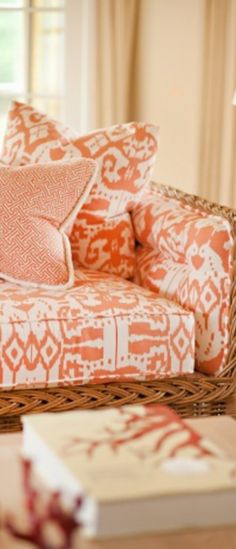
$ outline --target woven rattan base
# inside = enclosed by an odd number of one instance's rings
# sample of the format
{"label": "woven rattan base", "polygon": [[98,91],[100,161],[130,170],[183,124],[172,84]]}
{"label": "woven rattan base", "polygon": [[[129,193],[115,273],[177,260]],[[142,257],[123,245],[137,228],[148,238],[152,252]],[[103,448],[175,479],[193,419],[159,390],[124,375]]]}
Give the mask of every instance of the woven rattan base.
{"label": "woven rattan base", "polygon": [[124,383],[112,383],[100,385],[91,385],[69,388],[62,387],[50,389],[20,390],[4,391],[0,393],[0,431],[15,431],[21,429],[20,415],[31,413],[56,412],[78,409],[88,409],[106,406],[120,406],[126,404],[134,404],[141,403],[146,404],[157,403],[170,405],[183,417],[203,416],[228,414],[232,415],[236,414],[235,402],[231,395],[232,385],[227,378],[211,378],[198,374],[164,380],[148,382]]}

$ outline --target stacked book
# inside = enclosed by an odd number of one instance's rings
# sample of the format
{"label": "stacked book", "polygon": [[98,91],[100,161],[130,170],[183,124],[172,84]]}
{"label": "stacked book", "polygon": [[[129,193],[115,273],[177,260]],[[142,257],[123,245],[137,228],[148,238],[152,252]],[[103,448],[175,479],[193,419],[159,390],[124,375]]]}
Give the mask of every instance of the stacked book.
{"label": "stacked book", "polygon": [[52,490],[60,490],[69,506],[80,494],[84,496],[79,518],[84,523],[84,534],[93,537],[104,537],[149,532],[149,533],[189,528],[231,524],[236,522],[236,464],[225,456],[222,451],[195,431],[172,410],[168,407],[156,405],[137,405],[91,411],[81,411],[27,416],[23,418],[24,434],[23,454],[31,459],[36,469],[49,485]]}

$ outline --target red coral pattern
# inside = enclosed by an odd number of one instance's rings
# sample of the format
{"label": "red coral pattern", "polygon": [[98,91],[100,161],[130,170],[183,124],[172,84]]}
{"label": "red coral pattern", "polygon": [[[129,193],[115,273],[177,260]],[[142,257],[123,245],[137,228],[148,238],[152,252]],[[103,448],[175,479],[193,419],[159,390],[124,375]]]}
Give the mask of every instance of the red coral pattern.
{"label": "red coral pattern", "polygon": [[[112,419],[112,423],[113,427],[110,426],[111,418],[107,417],[107,424],[102,420],[96,437],[85,437],[87,438],[77,436],[73,438],[65,444],[61,451],[62,457],[84,452],[89,459],[93,458],[100,447],[109,447],[115,454],[124,446],[140,459],[149,459],[151,454],[156,454],[158,463],[158,454],[170,458],[178,456],[183,456],[184,452],[198,458],[215,455],[211,447],[203,440],[201,435],[193,429],[170,408],[166,406],[156,405],[145,405],[143,406],[123,406],[116,409]],[[146,444],[145,436],[152,435],[152,443]],[[137,447],[132,445],[132,443],[139,443]]]}

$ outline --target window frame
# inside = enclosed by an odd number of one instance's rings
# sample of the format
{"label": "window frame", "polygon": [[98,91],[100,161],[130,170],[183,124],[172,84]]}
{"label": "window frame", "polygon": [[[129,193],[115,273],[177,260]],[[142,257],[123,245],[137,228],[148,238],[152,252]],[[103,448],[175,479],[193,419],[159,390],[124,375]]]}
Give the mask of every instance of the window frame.
{"label": "window frame", "polygon": [[[23,86],[22,90],[18,89],[7,83],[0,83],[0,98],[13,99],[17,99],[24,98],[25,101],[31,103],[35,97],[35,99],[40,99],[57,100],[61,105],[62,113],[65,109],[65,90],[63,90],[63,94],[53,94],[31,93],[31,69],[32,31],[32,14],[37,13],[62,13],[66,14],[66,1],[64,6],[60,7],[49,6],[45,7],[44,6],[36,7],[32,5],[33,0],[23,0],[23,6],[12,6],[1,4],[0,7],[0,17],[2,12],[15,13],[15,12],[24,14],[24,49],[23,72],[23,78],[22,82]],[[63,58],[62,68],[63,72],[65,70]],[[77,0],[72,0],[73,2]]]}

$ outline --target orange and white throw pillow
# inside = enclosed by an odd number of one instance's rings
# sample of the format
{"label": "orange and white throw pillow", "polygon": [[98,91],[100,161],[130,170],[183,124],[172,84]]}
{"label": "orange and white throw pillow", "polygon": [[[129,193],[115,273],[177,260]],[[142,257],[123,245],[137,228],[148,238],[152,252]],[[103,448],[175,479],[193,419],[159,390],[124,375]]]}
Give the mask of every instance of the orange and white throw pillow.
{"label": "orange and white throw pillow", "polygon": [[73,285],[74,277],[70,243],[68,238],[64,231],[79,211],[90,192],[96,176],[96,161],[84,159],[71,162],[52,162],[46,165],[32,165],[21,167],[0,167],[0,278],[8,281],[30,286],[40,286],[46,288],[56,288],[69,287]]}
{"label": "orange and white throw pillow", "polygon": [[84,205],[83,209],[103,218],[116,216],[131,210],[134,204],[150,180],[156,157],[158,146],[158,127],[148,124],[135,122],[117,125],[97,130],[83,136],[77,136],[73,131],[47,116],[39,112],[31,106],[17,102],[13,102],[9,114],[3,149],[2,161],[8,164],[21,165],[32,163],[44,164],[53,160],[69,160],[76,157],[94,158],[98,163],[98,173],[95,184]]}
{"label": "orange and white throw pillow", "polygon": [[[131,221],[127,212],[131,211],[149,183],[156,158],[158,146],[158,128],[148,124],[135,122],[117,125],[102,129],[96,130],[84,136],[77,136],[74,131],[38,111],[31,106],[14,101],[9,112],[7,128],[4,143],[2,159],[5,163],[13,165],[22,165],[34,163],[44,164],[59,159],[67,160],[84,157],[96,159],[98,166],[98,174],[91,191],[85,202],[81,212],[77,217],[72,236],[73,246],[73,258],[76,263],[95,269],[99,269],[128,278],[134,276],[134,234]],[[76,235],[83,233],[83,238],[76,241]],[[121,240],[123,245],[118,251],[117,246]],[[97,257],[98,250],[101,255]]]}

